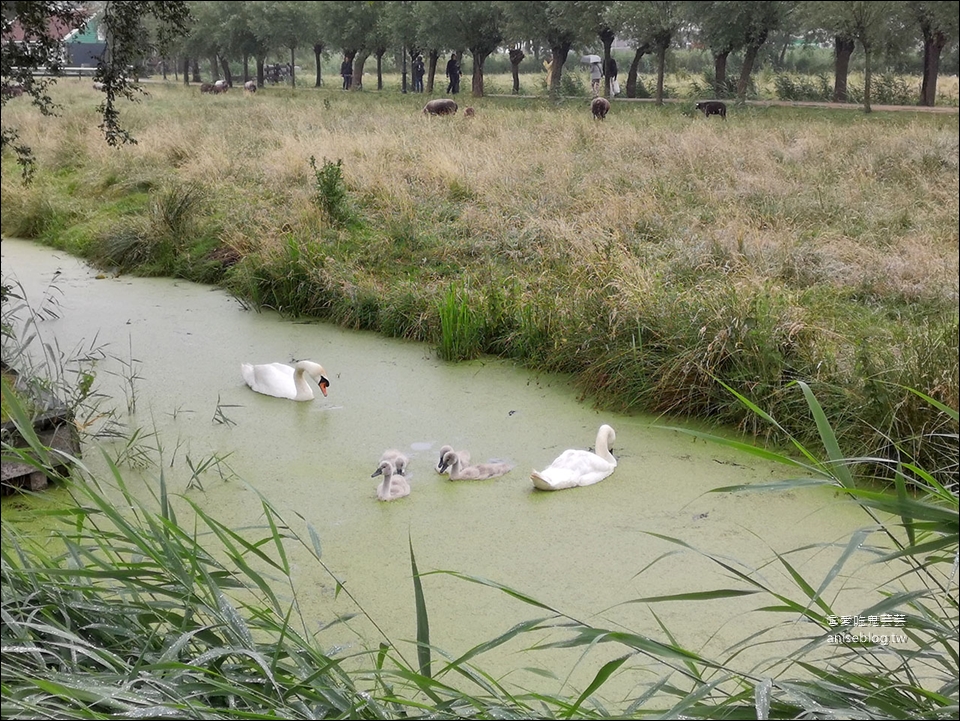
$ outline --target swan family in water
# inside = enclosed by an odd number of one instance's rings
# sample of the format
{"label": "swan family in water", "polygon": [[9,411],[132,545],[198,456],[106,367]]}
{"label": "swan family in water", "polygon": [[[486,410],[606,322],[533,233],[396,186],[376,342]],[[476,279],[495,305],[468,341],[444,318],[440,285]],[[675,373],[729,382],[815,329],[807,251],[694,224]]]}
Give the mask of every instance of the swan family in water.
{"label": "swan family in water", "polygon": [[[613,454],[613,444],[616,438],[615,430],[609,424],[602,424],[598,430],[594,450],[568,449],[563,452],[548,466],[541,471],[533,470],[530,477],[536,490],[555,491],[596,484],[610,476],[617,468],[617,461]],[[440,459],[434,468],[437,473],[449,473],[450,480],[485,480],[501,476],[512,470],[513,465],[503,462],[471,464],[469,451],[457,451],[452,446],[444,445],[440,450]],[[393,491],[387,479],[378,487],[377,496],[379,500],[392,500],[410,494],[410,485],[403,475],[401,490]],[[395,472],[394,463],[398,456],[405,468],[409,459],[397,450],[384,451],[378,470],[374,475],[387,475],[388,471]]]}
{"label": "swan family in water", "polygon": [[[617,467],[617,461],[612,452],[612,445],[616,438],[614,430],[609,424],[602,424],[597,432],[595,450],[567,449],[542,471],[532,470],[531,477],[535,489],[554,491],[596,484],[611,475]],[[275,397],[297,401],[314,400],[314,393],[305,376],[312,378],[325,398],[330,384],[322,365],[311,361],[303,360],[295,363],[241,364],[241,374],[246,384],[255,392]],[[458,451],[445,444],[440,450],[439,460],[434,468],[437,473],[449,475],[450,480],[486,480],[501,476],[512,470],[513,465],[501,462],[470,464],[470,453],[465,450]],[[383,480],[377,488],[377,498],[381,501],[390,501],[410,495],[411,489],[406,473],[410,460],[398,449],[385,450],[372,477],[382,476]]]}

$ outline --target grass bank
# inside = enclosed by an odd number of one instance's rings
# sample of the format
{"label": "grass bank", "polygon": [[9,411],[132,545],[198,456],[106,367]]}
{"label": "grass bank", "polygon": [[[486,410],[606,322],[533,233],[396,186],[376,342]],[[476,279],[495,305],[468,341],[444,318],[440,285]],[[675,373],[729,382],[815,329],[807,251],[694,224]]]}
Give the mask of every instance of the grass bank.
{"label": "grass bank", "polygon": [[[143,102],[123,110],[138,144],[114,151],[97,135],[96,92],[84,81],[61,80],[55,95],[64,107],[60,118],[44,119],[18,100],[4,106],[4,123],[19,126],[41,163],[35,182],[23,186],[11,158],[3,158],[2,233],[47,242],[115,272],[172,275],[221,285],[249,304],[426,342],[451,360],[493,353],[538,369],[567,373],[590,400],[605,407],[706,419],[780,442],[789,434],[804,443],[817,439],[817,427],[789,384],[808,381],[852,455],[912,461],[945,482],[957,479],[955,444],[937,440],[957,433],[957,425],[909,388],[949,406],[958,407],[958,141],[956,116],[750,107],[732,109],[727,121],[706,121],[684,104],[616,103],[605,123],[594,122],[583,99],[462,98],[477,108],[477,117],[428,118],[419,113],[423,96],[284,88],[201,97],[196,86],[152,83]],[[763,425],[717,381],[724,381],[778,418],[782,431]]]}

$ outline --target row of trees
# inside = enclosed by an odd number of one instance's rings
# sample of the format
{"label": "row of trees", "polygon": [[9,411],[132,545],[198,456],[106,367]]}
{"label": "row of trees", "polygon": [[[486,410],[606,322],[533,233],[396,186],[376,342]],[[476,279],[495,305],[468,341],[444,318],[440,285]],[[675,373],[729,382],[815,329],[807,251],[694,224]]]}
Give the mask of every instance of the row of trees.
{"label": "row of trees", "polygon": [[[759,54],[772,37],[785,35],[833,44],[835,55],[835,101],[846,102],[849,61],[856,48],[863,49],[865,73],[865,110],[869,110],[872,63],[876,53],[893,48],[923,53],[923,77],[919,104],[934,106],[941,55],[958,41],[958,2],[853,0],[849,1],[722,0],[718,1],[654,0],[630,2],[603,0],[550,1],[462,0],[455,2],[421,0],[347,1],[335,2],[188,2],[195,22],[174,53],[183,60],[186,80],[191,60],[208,57],[230,82],[230,61],[242,61],[246,81],[250,57],[256,60],[258,81],[263,84],[265,58],[283,48],[294,67],[296,51],[311,47],[316,57],[316,86],[321,85],[321,57],[326,53],[341,53],[353,66],[354,88],[360,90],[366,61],[376,59],[378,89],[382,87],[382,60],[388,51],[403,53],[403,64],[422,52],[428,64],[426,91],[432,92],[440,52],[452,50],[472,56],[472,94],[484,95],[484,63],[491,54],[508,47],[516,93],[519,89],[519,66],[531,44],[547,49],[552,57],[551,92],[557,93],[569,52],[602,46],[606,62],[615,38],[630,40],[635,52],[627,74],[626,96],[636,97],[639,62],[648,53],[655,57],[657,72],[656,101],[662,102],[666,53],[682,38],[708,48],[713,57],[716,95],[744,98]],[[738,78],[727,80],[727,61],[733,54],[743,55]]]}
{"label": "row of trees", "polygon": [[[519,92],[519,65],[525,59],[524,47],[546,48],[551,54],[550,92],[558,93],[565,63],[571,50],[602,48],[606,67],[615,37],[631,41],[635,51],[627,76],[626,95],[636,97],[639,62],[647,52],[655,55],[657,71],[656,102],[662,103],[666,52],[681,38],[699,43],[713,54],[716,95],[744,97],[761,48],[777,34],[829,42],[835,47],[835,101],[845,102],[850,57],[859,45],[865,56],[864,109],[870,111],[871,59],[878,50],[894,47],[920,49],[924,58],[920,105],[934,106],[940,59],[945,49],[956,47],[958,32],[958,2],[928,0],[831,0],[800,2],[792,0],[722,0],[695,2],[684,0],[643,0],[631,2],[612,0],[461,0],[454,2],[427,0],[345,0],[322,2],[252,0],[247,2],[120,1],[92,3],[108,41],[96,74],[104,92],[101,128],[111,145],[132,141],[121,127],[115,101],[122,97],[133,99],[139,87],[127,75],[128,66],[145,57],[180,57],[187,82],[198,58],[208,57],[230,80],[231,61],[242,61],[246,81],[251,57],[256,62],[258,83],[263,84],[266,58],[281,49],[289,50],[292,83],[296,85],[296,51],[310,47],[316,57],[316,85],[321,85],[322,55],[337,52],[353,64],[354,89],[361,89],[365,63],[371,56],[376,59],[378,89],[382,88],[382,60],[388,51],[401,53],[403,64],[421,52],[428,60],[426,91],[432,93],[440,51],[468,52],[472,57],[472,94],[484,95],[484,63],[491,54],[507,48],[512,67],[514,92]],[[50,31],[55,25],[77,27],[88,13],[83,4],[48,0],[2,1],[2,103],[24,92],[46,113],[53,111],[44,80],[35,77],[37,67],[56,76],[63,38]],[[17,129],[2,127],[0,147],[14,149],[26,173],[30,169],[30,149],[18,144]],[[733,53],[743,53],[737,82],[727,82],[727,62]]]}

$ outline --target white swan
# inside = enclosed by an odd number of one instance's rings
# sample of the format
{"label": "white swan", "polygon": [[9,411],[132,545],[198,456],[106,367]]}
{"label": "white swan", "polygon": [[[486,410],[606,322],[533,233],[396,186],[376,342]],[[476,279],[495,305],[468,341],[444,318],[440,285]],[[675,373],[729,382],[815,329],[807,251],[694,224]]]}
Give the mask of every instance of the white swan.
{"label": "white swan", "polygon": [[611,451],[611,445],[615,439],[615,432],[611,426],[605,424],[600,426],[596,440],[596,453],[584,450],[568,449],[555,459],[551,465],[542,471],[533,471],[531,476],[534,486],[539,490],[553,491],[598,483],[613,473],[617,466],[617,461]]}
{"label": "white swan", "polygon": [[[445,445],[440,448],[438,461],[435,467],[436,472],[439,474],[445,473],[450,464],[444,465],[444,456],[449,452],[454,450],[452,446],[448,445]],[[458,454],[462,465],[468,464],[470,460],[470,455],[469,451],[459,451]]]}
{"label": "white swan", "polygon": [[256,392],[271,396],[299,401],[308,401],[314,399],[314,392],[304,377],[305,374],[311,376],[317,383],[322,394],[326,396],[329,383],[322,365],[306,360],[298,362],[293,366],[282,363],[274,363],[255,365],[247,363],[241,364],[241,373],[246,384]]}
{"label": "white swan", "polygon": [[[444,471],[448,468],[450,480],[485,480],[503,475],[512,469],[513,465],[506,463],[484,463],[473,465],[466,465],[469,461],[464,461],[464,452],[459,453],[451,449],[445,453],[441,461],[441,466]],[[469,459],[469,453],[466,458]]]}
{"label": "white swan", "polygon": [[370,476],[373,477],[383,475],[383,480],[377,488],[377,498],[381,501],[392,501],[409,495],[411,490],[408,482],[406,478],[398,473],[390,460],[383,460],[376,471]]}
{"label": "white swan", "polygon": [[408,457],[398,450],[392,449],[384,451],[379,462],[380,463],[386,460],[390,461],[393,465],[396,473],[402,476],[405,472],[407,465],[409,461]]}

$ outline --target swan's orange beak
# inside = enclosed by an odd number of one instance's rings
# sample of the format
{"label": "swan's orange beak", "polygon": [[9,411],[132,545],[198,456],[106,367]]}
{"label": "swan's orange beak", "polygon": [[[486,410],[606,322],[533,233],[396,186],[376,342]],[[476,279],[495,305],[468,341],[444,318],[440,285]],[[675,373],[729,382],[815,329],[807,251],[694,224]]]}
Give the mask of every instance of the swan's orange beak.
{"label": "swan's orange beak", "polygon": [[319,388],[322,393],[324,397],[327,397],[327,389],[329,385],[329,381],[325,377],[321,377],[318,383]]}

